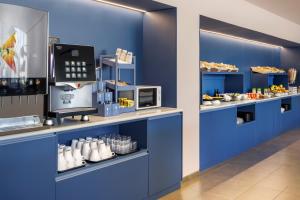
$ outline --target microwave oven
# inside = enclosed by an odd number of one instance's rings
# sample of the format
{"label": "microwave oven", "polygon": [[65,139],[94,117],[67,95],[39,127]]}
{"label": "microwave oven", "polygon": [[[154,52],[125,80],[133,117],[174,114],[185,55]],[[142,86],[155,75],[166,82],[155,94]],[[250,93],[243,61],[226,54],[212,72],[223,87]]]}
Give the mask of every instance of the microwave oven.
{"label": "microwave oven", "polygon": [[135,100],[136,110],[141,110],[145,109],[161,107],[161,86],[136,86],[135,91]]}

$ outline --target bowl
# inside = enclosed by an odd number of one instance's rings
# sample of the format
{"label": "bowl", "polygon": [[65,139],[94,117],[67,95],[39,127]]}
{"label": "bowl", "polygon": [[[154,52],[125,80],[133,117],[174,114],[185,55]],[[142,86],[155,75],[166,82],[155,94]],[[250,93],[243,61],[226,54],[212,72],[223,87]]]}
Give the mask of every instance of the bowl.
{"label": "bowl", "polygon": [[218,100],[214,100],[213,102],[212,100],[212,104],[216,106],[216,105],[220,105],[222,103]]}
{"label": "bowl", "polygon": [[240,101],[242,99],[242,95],[238,95],[233,97],[234,101]]}
{"label": "bowl", "polygon": [[233,98],[228,95],[224,95],[224,101],[227,102],[231,101],[232,99]]}
{"label": "bowl", "polygon": [[204,101],[203,104],[203,105],[208,106],[214,105],[211,103],[213,102],[208,101]]}

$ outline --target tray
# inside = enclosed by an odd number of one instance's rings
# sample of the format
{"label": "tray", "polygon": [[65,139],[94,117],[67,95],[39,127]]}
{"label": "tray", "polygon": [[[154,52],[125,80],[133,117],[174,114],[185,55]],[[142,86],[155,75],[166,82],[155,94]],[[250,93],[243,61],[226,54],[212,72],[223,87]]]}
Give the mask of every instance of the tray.
{"label": "tray", "polygon": [[117,154],[115,154],[115,155],[109,158],[98,161],[94,161],[86,160],[86,162],[91,163],[98,163],[102,162],[113,159],[117,157]]}
{"label": "tray", "polygon": [[67,172],[72,170],[81,168],[86,166],[86,162],[85,162],[80,166],[72,168],[66,170],[60,171],[57,170],[58,173],[62,173]]}
{"label": "tray", "polygon": [[139,151],[141,149],[138,149],[134,150],[130,152],[122,154],[120,153],[116,153],[116,155],[121,156],[123,156],[134,153]]}

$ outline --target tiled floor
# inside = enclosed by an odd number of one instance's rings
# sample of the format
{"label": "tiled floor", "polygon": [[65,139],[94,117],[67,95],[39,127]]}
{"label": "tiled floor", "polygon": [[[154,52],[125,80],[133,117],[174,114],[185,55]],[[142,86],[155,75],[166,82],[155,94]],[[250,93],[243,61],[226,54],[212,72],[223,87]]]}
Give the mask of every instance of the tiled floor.
{"label": "tiled floor", "polygon": [[163,200],[274,200],[300,200],[300,130],[296,130],[287,133],[248,151],[239,156],[205,172],[200,175],[196,175],[183,182],[181,189],[174,192],[160,199]]}

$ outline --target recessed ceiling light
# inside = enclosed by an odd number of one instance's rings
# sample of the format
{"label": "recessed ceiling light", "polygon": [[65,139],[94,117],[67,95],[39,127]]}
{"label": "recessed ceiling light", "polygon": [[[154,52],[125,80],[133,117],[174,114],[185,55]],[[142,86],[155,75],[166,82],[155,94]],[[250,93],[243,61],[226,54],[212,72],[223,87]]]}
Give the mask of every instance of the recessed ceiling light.
{"label": "recessed ceiling light", "polygon": [[282,48],[282,46],[266,43],[254,40],[252,40],[244,38],[231,35],[218,32],[211,31],[203,29],[200,29],[200,31],[201,31],[214,34],[219,35],[224,37],[228,37],[234,39],[239,40],[250,43],[258,45],[270,47],[275,48]]}
{"label": "recessed ceiling light", "polygon": [[104,0],[95,0],[95,1],[111,5],[123,8],[132,10],[144,13],[148,11],[141,9],[133,7],[120,4]]}

